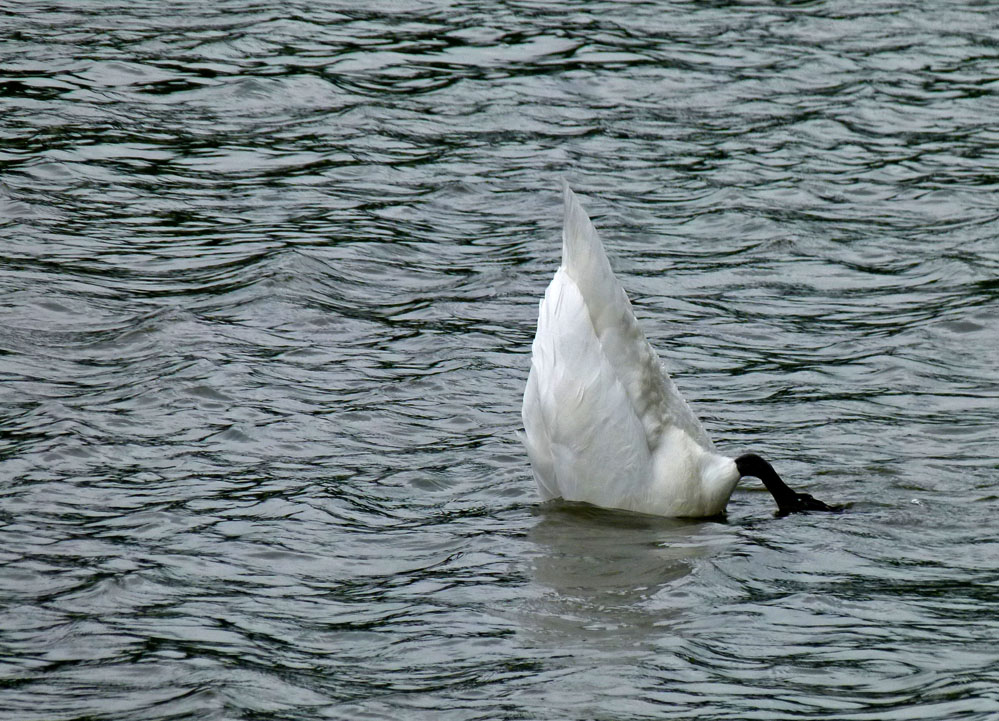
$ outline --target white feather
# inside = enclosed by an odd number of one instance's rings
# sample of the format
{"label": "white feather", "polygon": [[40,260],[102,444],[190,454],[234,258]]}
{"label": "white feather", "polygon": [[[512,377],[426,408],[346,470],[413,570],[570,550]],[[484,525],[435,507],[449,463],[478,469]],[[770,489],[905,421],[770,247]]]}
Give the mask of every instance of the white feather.
{"label": "white feather", "polygon": [[596,231],[572,191],[566,187],[562,261],[542,300],[523,407],[524,441],[543,500],[557,498],[665,516],[702,517],[722,513],[739,477],[734,460],[715,453],[713,444],[667,374],[634,317],[629,299],[614,275]]}

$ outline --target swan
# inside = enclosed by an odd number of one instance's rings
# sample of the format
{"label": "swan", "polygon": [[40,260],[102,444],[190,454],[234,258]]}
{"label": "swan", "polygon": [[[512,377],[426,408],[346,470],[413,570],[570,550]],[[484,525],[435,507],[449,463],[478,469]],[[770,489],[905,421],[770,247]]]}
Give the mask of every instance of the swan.
{"label": "swan", "polygon": [[806,493],[796,493],[783,482],[771,464],[753,452],[733,459],[719,454],[699,421],[680,394],[638,324],[625,291],[613,273],[598,234],[572,190],[566,184],[562,261],[542,299],[522,409],[524,432],[521,436],[543,501],[559,498],[610,508],[671,517],[710,517],[722,514],[739,479],[747,475],[760,479],[775,498],[780,516],[793,512],[835,510]]}

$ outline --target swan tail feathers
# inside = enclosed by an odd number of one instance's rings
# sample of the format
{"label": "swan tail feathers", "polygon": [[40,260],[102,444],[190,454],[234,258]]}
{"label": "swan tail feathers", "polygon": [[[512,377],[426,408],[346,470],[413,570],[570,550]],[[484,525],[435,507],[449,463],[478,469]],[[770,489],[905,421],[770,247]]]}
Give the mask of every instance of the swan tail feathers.
{"label": "swan tail feathers", "polygon": [[595,334],[600,341],[605,356],[616,372],[645,428],[649,444],[654,447],[658,439],[672,426],[680,428],[707,450],[714,451],[712,442],[664,369],[658,355],[648,342],[635,316],[629,299],[613,272],[596,230],[575,194],[566,185],[564,189],[565,211],[562,270],[573,280],[581,293]]}

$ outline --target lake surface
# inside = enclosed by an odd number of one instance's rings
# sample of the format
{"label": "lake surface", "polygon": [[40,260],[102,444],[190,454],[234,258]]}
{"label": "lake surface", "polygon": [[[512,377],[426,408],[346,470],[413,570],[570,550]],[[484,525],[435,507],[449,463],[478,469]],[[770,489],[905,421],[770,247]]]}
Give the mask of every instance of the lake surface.
{"label": "lake surface", "polygon": [[[13,3],[0,13],[0,717],[17,721],[216,719],[997,719],[999,700],[999,14],[989,3],[957,2],[233,2]],[[561,504],[541,506],[516,430],[539,300],[560,259],[561,180],[581,194],[654,346],[722,453],[766,455],[791,485],[848,511],[775,518],[772,498],[751,478],[737,488],[724,520],[677,521]]]}

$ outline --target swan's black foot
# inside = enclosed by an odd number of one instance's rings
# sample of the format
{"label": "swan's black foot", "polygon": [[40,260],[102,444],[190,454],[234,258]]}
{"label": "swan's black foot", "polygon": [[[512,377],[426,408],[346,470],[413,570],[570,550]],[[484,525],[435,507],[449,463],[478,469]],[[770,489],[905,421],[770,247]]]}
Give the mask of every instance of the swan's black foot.
{"label": "swan's black foot", "polygon": [[792,498],[783,498],[778,511],[776,515],[783,516],[792,513],[812,511],[835,512],[839,512],[843,510],[843,506],[831,506],[821,501],[806,493],[794,493]]}
{"label": "swan's black foot", "polygon": [[784,483],[770,464],[758,455],[753,453],[740,456],[735,461],[740,476],[754,476],[761,480],[773,496],[778,506],[777,516],[782,516],[797,512],[816,511],[835,512],[843,510],[841,506],[829,506],[808,494],[795,492]]}

